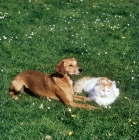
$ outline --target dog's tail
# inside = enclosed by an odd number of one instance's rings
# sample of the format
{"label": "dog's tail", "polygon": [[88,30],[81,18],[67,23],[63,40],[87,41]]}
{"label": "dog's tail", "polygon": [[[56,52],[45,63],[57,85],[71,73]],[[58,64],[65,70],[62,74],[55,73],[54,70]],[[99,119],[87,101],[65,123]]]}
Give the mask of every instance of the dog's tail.
{"label": "dog's tail", "polygon": [[93,79],[90,77],[84,77],[76,81],[73,88],[75,94],[76,93],[81,93],[85,86],[87,81]]}

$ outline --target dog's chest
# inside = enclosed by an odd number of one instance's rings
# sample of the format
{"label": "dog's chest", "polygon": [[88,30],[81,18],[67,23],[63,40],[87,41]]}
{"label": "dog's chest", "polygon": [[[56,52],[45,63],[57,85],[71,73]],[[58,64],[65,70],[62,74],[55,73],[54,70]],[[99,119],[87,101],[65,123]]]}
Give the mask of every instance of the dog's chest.
{"label": "dog's chest", "polygon": [[68,81],[70,86],[74,85],[73,84],[73,82],[70,77],[68,77]]}

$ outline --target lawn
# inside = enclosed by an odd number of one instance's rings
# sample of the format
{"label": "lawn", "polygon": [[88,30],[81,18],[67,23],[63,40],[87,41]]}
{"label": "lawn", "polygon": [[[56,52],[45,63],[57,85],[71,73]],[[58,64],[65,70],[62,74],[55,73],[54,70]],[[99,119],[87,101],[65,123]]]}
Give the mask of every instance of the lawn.
{"label": "lawn", "polygon": [[[0,140],[43,140],[48,139],[49,135],[53,140],[139,140],[139,43],[137,42],[139,37],[139,4],[138,0],[83,0],[11,0],[1,0],[0,3]],[[19,99],[15,100],[11,98],[8,92],[10,84],[14,76],[20,72],[30,69],[37,70],[47,73],[51,73],[55,72],[55,67],[60,60],[70,57],[73,57],[77,59],[79,66],[83,69],[83,73],[79,76],[74,77],[73,82],[84,76],[100,77],[105,76],[116,81],[117,86],[120,90],[120,95],[111,106],[111,108],[105,108],[101,107],[101,110],[90,111],[88,110],[68,107],[59,102],[52,100],[35,98],[25,94],[21,94]],[[96,103],[91,102],[92,105],[99,107]]]}

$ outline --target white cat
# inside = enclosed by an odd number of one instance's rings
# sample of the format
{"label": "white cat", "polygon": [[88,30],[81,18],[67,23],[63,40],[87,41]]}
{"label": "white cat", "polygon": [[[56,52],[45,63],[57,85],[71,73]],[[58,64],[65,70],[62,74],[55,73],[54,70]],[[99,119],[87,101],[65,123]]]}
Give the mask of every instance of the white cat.
{"label": "white cat", "polygon": [[87,97],[92,100],[96,102],[98,104],[105,107],[106,109],[108,105],[112,104],[119,95],[120,93],[119,94],[119,90],[120,89],[116,88],[116,84],[115,81],[111,81],[111,80],[105,77],[93,78],[89,77],[85,77],[80,79],[76,82],[75,81],[74,88],[74,92],[79,93],[81,93],[83,89],[87,94]]}

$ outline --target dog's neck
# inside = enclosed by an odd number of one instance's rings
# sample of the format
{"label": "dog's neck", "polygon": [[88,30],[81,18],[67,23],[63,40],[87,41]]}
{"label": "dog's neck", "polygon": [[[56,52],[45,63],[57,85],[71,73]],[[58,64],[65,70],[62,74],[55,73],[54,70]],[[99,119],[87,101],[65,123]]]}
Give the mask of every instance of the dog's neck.
{"label": "dog's neck", "polygon": [[56,72],[56,73],[51,74],[51,77],[63,78],[64,75],[61,74]]}

